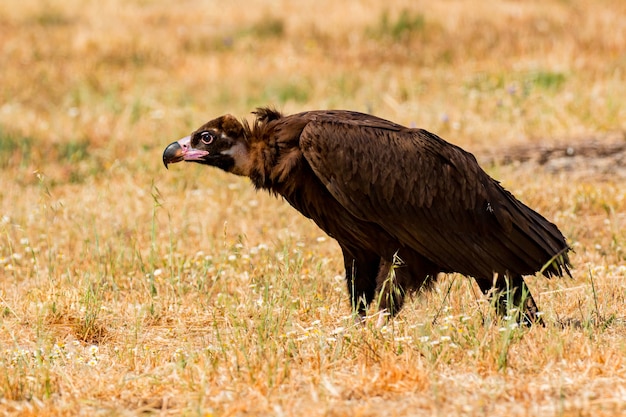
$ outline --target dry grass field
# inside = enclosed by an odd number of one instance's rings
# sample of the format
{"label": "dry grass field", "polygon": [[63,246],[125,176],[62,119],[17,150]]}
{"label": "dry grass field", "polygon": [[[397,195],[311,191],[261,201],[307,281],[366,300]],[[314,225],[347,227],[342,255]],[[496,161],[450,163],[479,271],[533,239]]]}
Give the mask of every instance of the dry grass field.
{"label": "dry grass field", "polygon": [[[377,416],[604,416],[626,413],[626,159],[618,155],[577,155],[576,148],[589,141],[623,143],[626,126],[626,2],[605,0],[477,1],[303,1],[99,0],[2,0],[0,8],[0,415]],[[253,190],[248,180],[192,164],[178,164],[165,171],[160,159],[164,147],[206,121],[227,112],[243,118],[260,105],[272,105],[288,113],[311,109],[342,108],[368,112],[403,124],[423,127],[476,154],[487,170],[518,197],[556,223],[575,248],[573,279],[528,278],[548,325],[529,329],[497,318],[472,281],[458,274],[443,277],[433,291],[414,297],[389,327],[353,324],[338,245],[284,202]],[[540,150],[554,145],[570,148],[561,165],[498,160],[512,149]]]}

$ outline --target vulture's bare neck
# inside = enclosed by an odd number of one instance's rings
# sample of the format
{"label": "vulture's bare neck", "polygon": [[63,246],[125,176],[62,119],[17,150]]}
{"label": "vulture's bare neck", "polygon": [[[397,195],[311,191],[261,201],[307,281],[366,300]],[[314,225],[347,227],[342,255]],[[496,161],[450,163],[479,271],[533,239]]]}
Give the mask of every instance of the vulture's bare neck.
{"label": "vulture's bare neck", "polygon": [[249,144],[243,141],[238,142],[224,153],[233,158],[234,164],[230,171],[232,173],[236,175],[243,176],[250,176],[252,162],[251,160],[250,149]]}

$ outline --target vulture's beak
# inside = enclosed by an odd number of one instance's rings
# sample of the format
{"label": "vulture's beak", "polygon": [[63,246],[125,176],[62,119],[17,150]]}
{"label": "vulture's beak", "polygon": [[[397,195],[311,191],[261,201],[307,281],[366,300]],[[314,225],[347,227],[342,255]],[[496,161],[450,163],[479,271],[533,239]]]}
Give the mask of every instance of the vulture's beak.
{"label": "vulture's beak", "polygon": [[163,162],[167,170],[168,164],[183,161],[200,161],[202,158],[210,153],[206,151],[192,148],[190,142],[191,137],[188,136],[172,143],[165,148],[163,155]]}

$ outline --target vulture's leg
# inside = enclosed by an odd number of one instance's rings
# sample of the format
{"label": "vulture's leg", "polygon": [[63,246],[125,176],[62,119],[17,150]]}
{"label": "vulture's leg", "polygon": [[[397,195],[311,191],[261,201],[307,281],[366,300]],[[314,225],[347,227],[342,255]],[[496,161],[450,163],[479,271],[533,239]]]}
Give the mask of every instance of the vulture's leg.
{"label": "vulture's leg", "polygon": [[408,273],[406,266],[398,263],[391,262],[381,258],[379,271],[376,278],[379,310],[381,314],[377,323],[377,328],[385,324],[387,315],[393,317],[400,311],[404,303],[406,289],[404,284],[406,280],[405,274]]}
{"label": "vulture's leg", "polygon": [[519,309],[518,322],[529,325],[536,324],[544,324],[539,314],[539,310],[535,301],[531,293],[522,276],[518,275],[499,277],[495,280],[477,279],[476,281],[483,292],[495,301],[495,307],[498,314],[504,316],[508,314],[511,308],[515,308]]}
{"label": "vulture's leg", "polygon": [[[382,257],[379,273],[377,277],[377,288],[380,312],[387,312],[389,316],[393,317],[400,311],[404,303],[406,292],[426,290],[431,287],[441,269],[436,265],[422,256],[406,248],[402,248],[393,255],[391,262]],[[386,317],[381,315],[376,326],[380,327],[386,323]]]}
{"label": "vulture's leg", "polygon": [[368,307],[374,298],[376,286],[376,277],[379,271],[380,257],[374,253],[366,250],[350,248],[340,244],[343,252],[347,286],[352,308],[354,312],[358,313],[360,317],[364,317],[367,313]]}

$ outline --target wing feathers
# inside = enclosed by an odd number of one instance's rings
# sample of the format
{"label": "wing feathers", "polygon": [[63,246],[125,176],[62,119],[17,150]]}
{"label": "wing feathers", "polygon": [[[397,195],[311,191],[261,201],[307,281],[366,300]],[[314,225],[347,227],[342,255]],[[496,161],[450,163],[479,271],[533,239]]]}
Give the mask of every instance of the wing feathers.
{"label": "wing feathers", "polygon": [[[321,119],[308,122],[300,137],[300,147],[304,156],[317,176],[337,200],[355,217],[379,225],[404,245],[411,247],[445,269],[475,276],[489,276],[494,272],[511,272],[522,275],[535,273],[547,260],[567,246],[563,237],[554,225],[516,199],[480,168],[472,155],[424,130],[400,128],[393,124],[352,121],[337,123]],[[560,269],[556,267],[546,272],[559,274]]]}

